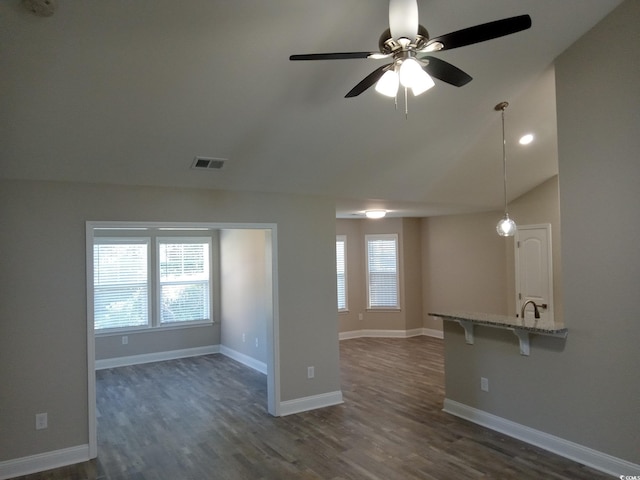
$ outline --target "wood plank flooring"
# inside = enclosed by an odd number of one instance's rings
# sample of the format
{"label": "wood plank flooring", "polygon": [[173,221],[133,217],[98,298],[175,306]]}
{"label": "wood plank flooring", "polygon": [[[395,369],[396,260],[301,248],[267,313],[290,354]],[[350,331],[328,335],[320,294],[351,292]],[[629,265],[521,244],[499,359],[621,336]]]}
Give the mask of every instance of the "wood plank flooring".
{"label": "wood plank flooring", "polygon": [[374,338],[343,340],[340,345],[343,405],[277,418],[266,414],[266,377],[222,355],[213,355],[98,371],[97,378],[99,456],[97,460],[20,478],[24,480],[110,480],[297,479],[366,480],[421,479],[556,479],[589,480],[610,478],[599,472],[444,413],[441,409],[444,396],[443,341],[423,336],[406,339],[382,339]]}

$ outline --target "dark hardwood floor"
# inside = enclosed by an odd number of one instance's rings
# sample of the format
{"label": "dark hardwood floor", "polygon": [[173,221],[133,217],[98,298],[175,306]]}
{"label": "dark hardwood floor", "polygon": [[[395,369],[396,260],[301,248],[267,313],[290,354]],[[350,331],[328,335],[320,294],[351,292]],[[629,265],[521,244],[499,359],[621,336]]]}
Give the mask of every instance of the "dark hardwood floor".
{"label": "dark hardwood floor", "polygon": [[405,339],[353,339],[340,342],[342,387],[345,404],[279,418],[266,414],[266,377],[222,355],[214,355],[99,371],[97,377],[99,455],[97,460],[19,478],[23,480],[100,479],[164,480],[241,479],[367,479],[371,480],[412,479],[464,479],[485,478],[508,479],[604,479],[609,477],[586,467],[444,413],[441,409],[444,396],[443,345],[441,340],[425,337]]}

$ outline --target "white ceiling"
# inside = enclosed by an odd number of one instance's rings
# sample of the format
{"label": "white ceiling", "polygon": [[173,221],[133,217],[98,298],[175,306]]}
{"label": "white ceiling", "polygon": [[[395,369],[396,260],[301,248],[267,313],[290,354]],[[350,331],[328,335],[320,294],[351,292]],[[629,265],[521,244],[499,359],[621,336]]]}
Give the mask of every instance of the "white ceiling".
{"label": "white ceiling", "polygon": [[[500,115],[493,107],[505,99],[511,104],[506,113],[509,197],[513,199],[557,173],[557,160],[553,60],[622,0],[419,0],[420,21],[434,37],[477,24],[526,13],[532,17],[533,28],[501,39],[434,54],[468,72],[475,80],[460,89],[441,82],[420,97],[409,98],[409,119],[388,100],[371,89],[356,98],[344,99],[346,92],[385,61],[361,60],[289,62],[290,54],[376,50],[379,35],[388,27],[388,0],[135,0],[61,0],[53,17],[40,18],[27,11],[18,0],[3,0],[0,11],[0,178],[14,178],[317,194],[337,198],[337,217],[350,217],[372,207],[389,209],[392,215],[418,216],[500,209],[502,201],[502,145]],[[229,158],[222,171],[195,171],[190,168],[195,156]],[[515,142],[522,133],[534,132],[536,141],[525,149]]]}

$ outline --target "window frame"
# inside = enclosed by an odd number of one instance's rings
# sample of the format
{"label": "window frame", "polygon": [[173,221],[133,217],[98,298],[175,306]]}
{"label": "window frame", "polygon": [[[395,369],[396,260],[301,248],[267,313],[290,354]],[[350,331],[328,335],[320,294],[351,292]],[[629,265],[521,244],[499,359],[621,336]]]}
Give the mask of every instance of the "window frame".
{"label": "window frame", "polygon": [[[338,312],[348,312],[348,283],[347,250],[347,235],[336,235],[336,266],[337,296],[338,294],[337,302]],[[342,242],[343,247],[342,248],[343,269],[344,299],[344,307],[340,308],[340,298],[339,279],[340,273],[338,270],[338,242]]]}
{"label": "window frame", "polygon": [[[92,288],[94,310],[93,315],[94,330],[97,332],[117,332],[139,330],[145,330],[151,326],[152,318],[152,305],[151,300],[153,287],[150,281],[151,263],[151,239],[148,235],[134,236],[110,236],[103,236],[95,237],[91,247],[92,275],[90,279]],[[117,327],[96,328],[95,324],[96,320],[95,307],[96,292],[95,275],[96,271],[95,264],[95,245],[123,245],[125,244],[146,245],[146,282],[145,284],[147,292],[146,305],[146,324],[142,325],[129,325]]]}
{"label": "window frame", "polygon": [[[401,310],[400,285],[400,276],[399,247],[398,234],[365,234],[365,258],[366,280],[367,306],[367,310],[373,310],[377,311],[384,310],[391,310],[396,311]],[[371,267],[369,246],[370,242],[379,240],[386,241],[393,241],[395,252],[395,281],[394,279],[396,305],[372,305],[371,284],[371,274],[370,267]]]}
{"label": "window frame", "polygon": [[[211,236],[188,236],[164,235],[155,237],[156,261],[154,267],[156,278],[155,291],[156,309],[157,315],[154,315],[154,322],[157,322],[156,328],[165,328],[179,326],[202,324],[212,323],[213,285],[212,243],[213,243]],[[163,283],[161,276],[161,262],[160,248],[161,244],[202,244],[207,245],[208,255],[208,285],[207,318],[184,321],[162,322],[162,285],[174,284],[200,283],[205,280],[190,282],[180,282],[176,281]]]}
{"label": "window frame", "polygon": [[[133,333],[161,331],[213,325],[219,317],[220,302],[219,295],[220,272],[219,267],[219,228],[204,228],[187,224],[174,224],[170,227],[164,227],[157,224],[150,224],[130,222],[93,222],[92,233],[87,242],[87,300],[91,307],[89,311],[93,316],[94,335],[97,337]],[[148,239],[147,247],[148,307],[149,311],[147,326],[128,326],[109,328],[95,328],[95,312],[94,245],[98,243],[112,243],[118,240],[123,241],[138,242],[145,238]],[[187,239],[198,239],[207,238],[209,246],[209,318],[205,319],[162,323],[160,317],[160,290],[161,286],[160,277],[159,251],[160,239],[168,239],[175,243],[188,243]]]}

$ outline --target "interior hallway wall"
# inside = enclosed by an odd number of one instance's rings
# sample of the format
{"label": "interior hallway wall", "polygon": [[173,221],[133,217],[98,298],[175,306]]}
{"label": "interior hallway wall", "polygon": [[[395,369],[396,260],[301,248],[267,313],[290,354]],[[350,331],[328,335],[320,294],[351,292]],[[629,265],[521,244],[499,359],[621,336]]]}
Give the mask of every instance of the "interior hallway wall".
{"label": "interior hallway wall", "polygon": [[[104,185],[73,183],[0,180],[0,250],[3,254],[0,278],[0,386],[0,462],[88,444],[88,406],[87,327],[85,223],[89,221],[140,221],[161,222],[260,223],[277,225],[277,305],[279,324],[280,402],[340,391],[335,269],[335,206],[332,200],[313,196],[264,194],[188,189]],[[49,425],[46,430],[34,430],[35,413],[48,412]],[[312,383],[307,378],[307,365],[315,365],[315,377]]]}

